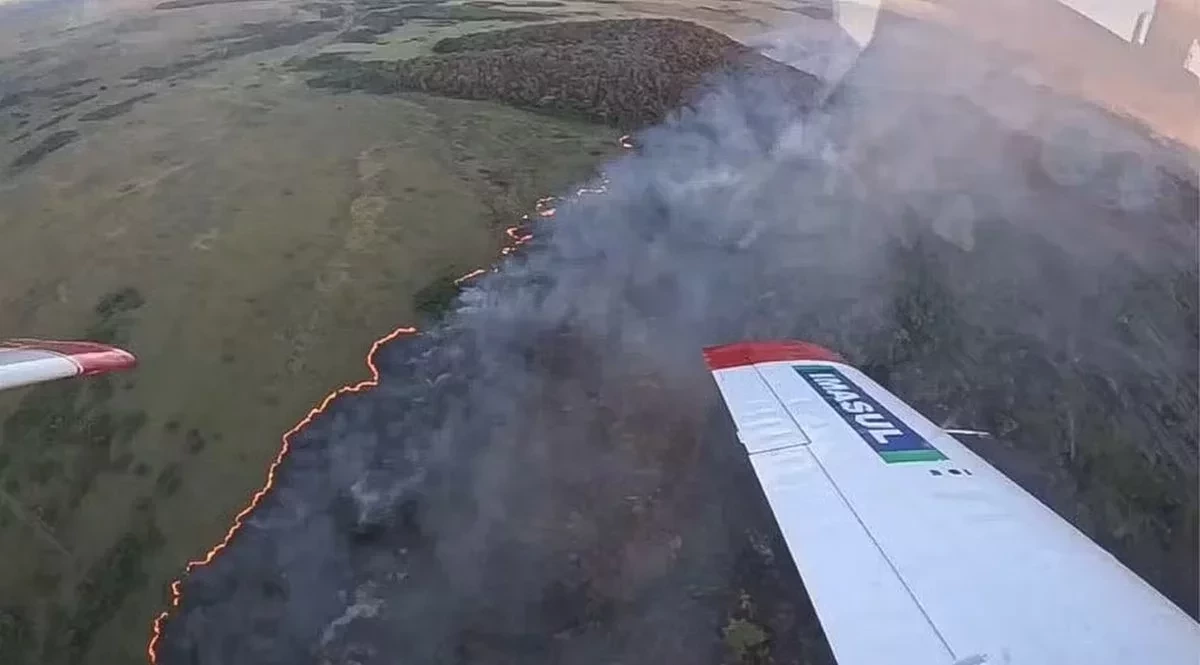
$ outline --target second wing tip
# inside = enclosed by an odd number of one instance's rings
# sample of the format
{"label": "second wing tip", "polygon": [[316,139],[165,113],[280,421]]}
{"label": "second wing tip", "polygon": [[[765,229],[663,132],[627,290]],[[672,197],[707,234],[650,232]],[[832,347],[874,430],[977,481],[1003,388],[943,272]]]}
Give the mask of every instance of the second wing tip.
{"label": "second wing tip", "polygon": [[768,362],[794,360],[812,360],[844,363],[846,361],[837,353],[814,343],[790,340],[738,342],[730,344],[707,347],[702,351],[709,370],[713,371]]}
{"label": "second wing tip", "polygon": [[78,369],[77,376],[88,376],[132,369],[138,365],[137,357],[127,350],[102,343],[87,341],[67,341],[26,338],[0,340],[0,349],[16,349],[28,351],[40,352],[70,359]]}

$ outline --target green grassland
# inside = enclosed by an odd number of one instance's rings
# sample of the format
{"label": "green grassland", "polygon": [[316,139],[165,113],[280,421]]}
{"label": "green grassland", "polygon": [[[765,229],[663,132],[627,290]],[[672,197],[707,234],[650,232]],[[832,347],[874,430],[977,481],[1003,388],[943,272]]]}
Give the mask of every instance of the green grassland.
{"label": "green grassland", "polygon": [[[331,389],[366,377],[364,354],[372,341],[397,326],[418,324],[439,314],[453,294],[453,278],[496,259],[504,233],[538,198],[588,178],[599,162],[619,152],[616,129],[494,105],[414,94],[386,98],[312,90],[287,62],[341,29],[291,28],[250,8],[248,19],[224,15],[225,31],[183,43],[184,52],[154,52],[117,62],[99,57],[95,79],[63,89],[81,97],[67,118],[54,108],[54,67],[24,87],[42,90],[16,103],[30,122],[1,128],[0,163],[12,165],[0,187],[0,335],[93,338],[124,344],[140,357],[138,371],[116,377],[48,385],[0,395],[0,648],[2,663],[133,663],[143,661],[150,620],[167,600],[167,585],[185,563],[216,543],[262,478],[283,434]],[[128,21],[84,30],[66,45],[80,70],[108,32]],[[171,31],[157,21],[140,33]],[[213,44],[235,47],[213,56]]]}

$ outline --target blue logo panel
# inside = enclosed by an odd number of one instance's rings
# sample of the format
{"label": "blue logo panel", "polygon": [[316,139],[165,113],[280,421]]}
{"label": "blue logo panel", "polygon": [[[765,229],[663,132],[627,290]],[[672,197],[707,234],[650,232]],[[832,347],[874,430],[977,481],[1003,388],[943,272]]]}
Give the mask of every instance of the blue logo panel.
{"label": "blue logo panel", "polygon": [[901,420],[891,413],[866,392],[859,388],[835,367],[818,365],[802,365],[793,368],[884,461],[888,463],[938,461],[947,459],[943,454]]}

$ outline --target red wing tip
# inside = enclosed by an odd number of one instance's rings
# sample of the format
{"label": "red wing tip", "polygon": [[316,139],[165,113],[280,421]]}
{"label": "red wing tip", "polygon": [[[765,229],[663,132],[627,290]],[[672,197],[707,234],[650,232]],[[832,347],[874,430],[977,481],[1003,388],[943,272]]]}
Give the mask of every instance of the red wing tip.
{"label": "red wing tip", "polygon": [[0,347],[17,348],[55,353],[72,359],[80,368],[79,376],[88,376],[130,369],[137,365],[137,360],[134,355],[122,349],[101,343],[82,341],[58,341],[31,339],[17,339],[0,342]]}
{"label": "red wing tip", "polygon": [[704,348],[703,354],[709,369],[713,371],[768,362],[806,360],[845,363],[844,359],[835,352],[815,344],[804,342],[783,340],[782,341],[742,342]]}
{"label": "red wing tip", "polygon": [[137,364],[136,358],[128,352],[115,348],[111,348],[101,351],[89,352],[81,355],[73,356],[82,369],[82,375],[86,376],[130,369],[134,368]]}

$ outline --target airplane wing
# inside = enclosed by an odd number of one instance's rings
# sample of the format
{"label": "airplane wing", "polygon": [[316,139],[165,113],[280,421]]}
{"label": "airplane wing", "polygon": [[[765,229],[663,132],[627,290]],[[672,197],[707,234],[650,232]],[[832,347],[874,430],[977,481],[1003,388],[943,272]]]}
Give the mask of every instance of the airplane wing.
{"label": "airplane wing", "polygon": [[65,341],[51,341],[31,339],[15,339],[11,340],[0,340],[0,390],[7,389],[64,378],[89,376],[133,368],[136,364],[136,358],[127,351],[107,345],[91,342]]}
{"label": "airplane wing", "polygon": [[927,419],[829,350],[800,342],[762,342],[711,347],[703,351],[839,665],[1114,664],[1195,665],[1200,657],[1200,625],[1077,529]]}

